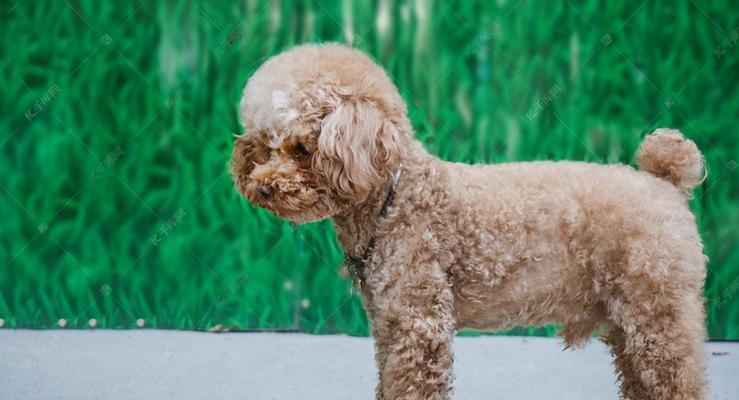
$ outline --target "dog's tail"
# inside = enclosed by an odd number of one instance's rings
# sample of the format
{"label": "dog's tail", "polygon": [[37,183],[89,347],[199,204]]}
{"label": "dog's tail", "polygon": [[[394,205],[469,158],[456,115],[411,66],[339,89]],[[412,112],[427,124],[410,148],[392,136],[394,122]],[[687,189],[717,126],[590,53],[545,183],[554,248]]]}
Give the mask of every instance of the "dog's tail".
{"label": "dog's tail", "polygon": [[681,132],[671,129],[661,128],[656,130],[643,140],[637,152],[637,162],[640,169],[670,182],[686,194],[705,179],[707,172],[705,168],[703,156],[693,141],[685,138]]}

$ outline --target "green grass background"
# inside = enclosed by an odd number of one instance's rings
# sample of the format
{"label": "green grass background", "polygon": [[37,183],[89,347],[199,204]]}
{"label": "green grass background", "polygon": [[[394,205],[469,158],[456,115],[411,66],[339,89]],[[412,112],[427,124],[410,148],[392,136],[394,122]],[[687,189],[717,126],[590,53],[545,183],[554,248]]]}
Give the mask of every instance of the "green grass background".
{"label": "green grass background", "polygon": [[[336,272],[342,255],[328,221],[294,228],[238,198],[226,171],[233,133],[238,133],[237,106],[245,79],[268,57],[298,43],[328,41],[349,43],[369,53],[389,71],[407,102],[417,134],[431,152],[451,161],[480,162],[558,159],[633,163],[633,154],[642,136],[658,126],[677,127],[699,144],[711,172],[691,201],[710,259],[706,289],[709,333],[712,338],[739,339],[739,185],[736,168],[739,64],[739,12],[734,1],[693,2],[521,1],[293,1],[185,2],[41,1],[20,0],[1,3],[0,128],[0,317],[5,327],[50,328],[64,318],[70,327],[86,327],[95,318],[99,327],[131,328],[140,317],[149,327],[207,329],[219,324],[236,329],[295,330],[316,333],[368,334],[368,326],[358,298]],[[554,334],[555,327],[515,329],[516,334]]]}

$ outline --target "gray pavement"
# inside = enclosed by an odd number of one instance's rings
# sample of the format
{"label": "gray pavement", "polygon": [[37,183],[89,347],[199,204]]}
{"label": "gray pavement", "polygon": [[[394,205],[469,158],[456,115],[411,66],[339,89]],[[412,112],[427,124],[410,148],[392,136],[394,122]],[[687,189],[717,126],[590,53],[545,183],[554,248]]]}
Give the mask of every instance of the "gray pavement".
{"label": "gray pavement", "polygon": [[[37,331],[0,329],[0,399],[292,399],[372,399],[376,380],[371,339],[342,336],[316,336],[286,333],[207,333],[151,330]],[[595,340],[583,349],[563,351],[558,339],[485,336],[456,338],[454,347],[457,361],[455,399],[617,399],[614,374],[607,349]],[[739,343],[706,343],[711,399],[739,399]]]}

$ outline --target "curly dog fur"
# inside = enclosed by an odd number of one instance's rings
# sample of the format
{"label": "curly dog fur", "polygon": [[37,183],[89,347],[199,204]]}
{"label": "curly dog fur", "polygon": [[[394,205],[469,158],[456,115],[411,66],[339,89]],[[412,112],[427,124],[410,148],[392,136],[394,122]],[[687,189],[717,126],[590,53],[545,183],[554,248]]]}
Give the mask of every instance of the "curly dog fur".
{"label": "curly dog fur", "polygon": [[[443,161],[429,154],[415,139],[404,102],[385,72],[362,53],[342,45],[302,45],[270,59],[248,80],[240,106],[242,122],[249,133],[236,138],[231,170],[235,186],[251,202],[297,224],[332,218],[345,254],[359,258],[372,238],[375,242],[367,261],[362,298],[371,321],[379,372],[378,399],[448,399],[452,389],[452,340],[459,327],[496,330],[522,325],[561,324],[565,345],[580,346],[597,330],[612,348],[623,396],[630,399],[704,399],[704,317],[702,291],[706,265],[695,220],[688,206],[689,191],[698,183],[704,170],[702,157],[694,143],[675,130],[659,129],[643,141],[636,156],[641,172],[624,165],[601,165],[578,162],[531,162],[494,165],[467,165]],[[392,204],[384,217],[377,216],[390,188],[392,176],[401,167],[403,172]]]}

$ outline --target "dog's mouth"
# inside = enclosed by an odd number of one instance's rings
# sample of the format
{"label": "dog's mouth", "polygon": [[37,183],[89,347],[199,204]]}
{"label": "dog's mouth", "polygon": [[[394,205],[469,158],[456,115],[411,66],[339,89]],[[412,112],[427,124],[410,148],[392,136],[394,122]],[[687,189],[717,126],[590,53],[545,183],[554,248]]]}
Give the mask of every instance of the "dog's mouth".
{"label": "dog's mouth", "polygon": [[296,186],[285,189],[273,184],[266,187],[265,183],[250,182],[247,186],[244,194],[248,201],[256,206],[267,210],[273,213],[278,217],[299,224],[319,221],[326,218],[329,207],[326,200],[328,193],[320,188],[309,186]]}

